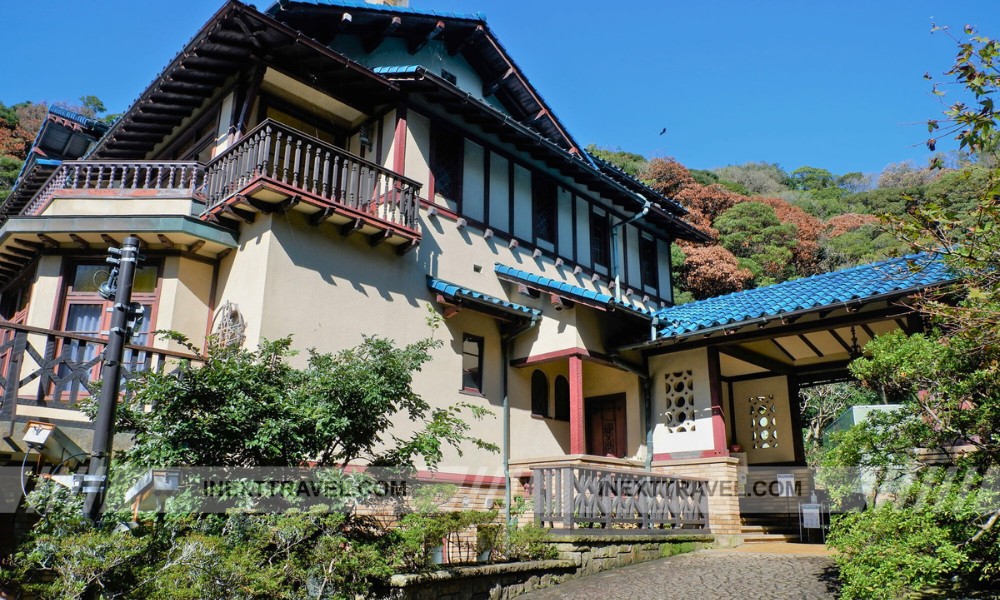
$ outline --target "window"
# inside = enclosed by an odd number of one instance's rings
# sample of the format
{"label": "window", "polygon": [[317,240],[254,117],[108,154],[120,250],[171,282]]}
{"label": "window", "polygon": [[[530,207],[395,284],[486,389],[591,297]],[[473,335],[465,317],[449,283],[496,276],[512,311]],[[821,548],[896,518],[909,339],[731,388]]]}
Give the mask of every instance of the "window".
{"label": "window", "polygon": [[540,370],[534,370],[531,377],[531,410],[533,415],[548,417],[548,381],[546,375]]}
{"label": "window", "polygon": [[590,216],[590,242],[592,266],[596,270],[603,270],[606,274],[609,270],[610,262],[610,226],[608,214],[599,208],[593,207]]}
{"label": "window", "polygon": [[557,223],[557,187],[553,181],[537,176],[532,176],[532,185],[533,232],[536,244],[549,250],[555,250]]}
{"label": "window", "polygon": [[[94,337],[103,337],[109,330],[113,313],[109,310],[114,303],[101,297],[98,293],[99,286],[106,281],[112,267],[105,263],[78,262],[70,264],[67,271],[63,305],[61,309],[62,329],[67,332]],[[142,322],[130,340],[130,344],[151,346],[150,332],[156,309],[160,267],[159,263],[147,262],[136,271],[133,284],[132,301],[140,304],[145,308]],[[103,345],[73,339],[69,353],[70,359],[74,361],[88,361],[96,359]],[[144,357],[126,348],[123,363],[128,364],[135,360],[141,363]],[[100,376],[96,365],[90,379],[95,380]],[[68,383],[57,392],[67,391],[73,384]]]}
{"label": "window", "polygon": [[480,394],[483,394],[482,375],[483,337],[466,334],[463,337],[462,362],[462,390]]}
{"label": "window", "polygon": [[461,195],[464,148],[464,141],[460,136],[446,130],[435,129],[431,137],[430,166],[433,188],[434,202],[442,204],[451,210],[457,211]]}
{"label": "window", "polygon": [[640,232],[639,247],[639,256],[640,278],[644,290],[655,292],[659,289],[658,276],[657,251],[657,245],[656,240]]}
{"label": "window", "polygon": [[570,393],[568,381],[566,377],[560,375],[556,377],[554,384],[554,398],[555,402],[554,413],[555,420],[570,421]]}

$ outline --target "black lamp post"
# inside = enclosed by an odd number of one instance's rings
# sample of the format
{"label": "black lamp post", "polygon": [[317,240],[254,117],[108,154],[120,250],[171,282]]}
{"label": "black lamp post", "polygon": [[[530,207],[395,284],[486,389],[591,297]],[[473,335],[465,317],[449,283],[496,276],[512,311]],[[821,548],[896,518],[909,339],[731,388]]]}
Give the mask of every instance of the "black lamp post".
{"label": "black lamp post", "polygon": [[97,417],[95,421],[92,451],[88,471],[84,478],[83,491],[85,495],[84,516],[98,521],[107,488],[107,474],[114,430],[114,424],[121,379],[121,367],[125,346],[132,332],[129,327],[129,321],[137,313],[131,302],[132,290],[135,272],[141,259],[139,252],[139,238],[130,236],[125,239],[121,248],[109,248],[110,257],[106,260],[115,266],[107,282],[100,287],[99,293],[107,299],[114,299],[113,310],[108,342],[105,348],[101,376],[102,384]]}

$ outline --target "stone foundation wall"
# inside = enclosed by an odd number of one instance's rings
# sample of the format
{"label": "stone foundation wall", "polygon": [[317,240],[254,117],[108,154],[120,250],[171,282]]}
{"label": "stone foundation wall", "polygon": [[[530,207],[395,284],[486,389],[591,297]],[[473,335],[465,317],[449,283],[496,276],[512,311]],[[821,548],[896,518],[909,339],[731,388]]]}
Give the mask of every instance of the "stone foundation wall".
{"label": "stone foundation wall", "polygon": [[[575,535],[553,535],[551,543],[560,555],[556,560],[460,567],[426,573],[394,576],[390,582],[394,589],[387,595],[393,599],[414,600],[480,598],[494,600],[508,599],[533,590],[548,587],[576,577],[593,574],[610,569],[710,547],[715,543],[712,535]],[[613,591],[609,591],[608,597],[614,597]]]}

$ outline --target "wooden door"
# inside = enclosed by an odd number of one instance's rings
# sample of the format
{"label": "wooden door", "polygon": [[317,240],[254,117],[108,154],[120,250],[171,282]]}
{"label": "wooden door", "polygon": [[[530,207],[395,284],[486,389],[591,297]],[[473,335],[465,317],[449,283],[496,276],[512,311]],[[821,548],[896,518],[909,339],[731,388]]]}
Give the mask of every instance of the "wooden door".
{"label": "wooden door", "polygon": [[626,455],[626,448],[625,393],[589,398],[585,400],[587,424],[587,450],[588,454],[621,458]]}

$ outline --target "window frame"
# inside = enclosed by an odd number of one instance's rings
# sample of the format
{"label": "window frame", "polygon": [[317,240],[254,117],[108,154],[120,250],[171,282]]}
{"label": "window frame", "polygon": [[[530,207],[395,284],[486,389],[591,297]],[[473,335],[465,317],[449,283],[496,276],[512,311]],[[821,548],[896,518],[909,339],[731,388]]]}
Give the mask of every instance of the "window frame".
{"label": "window frame", "polygon": [[[462,376],[460,389],[462,392],[479,395],[484,395],[483,375],[484,337],[465,332],[462,337],[461,355],[462,359]],[[476,366],[474,371],[466,368],[465,364],[466,356],[474,356],[476,359]],[[465,346],[469,342],[475,343],[478,354],[476,355],[468,353]],[[466,385],[466,378],[471,375],[474,386],[470,386]]]}
{"label": "window frame", "polygon": [[[430,132],[430,147],[428,163],[429,187],[428,200],[432,203],[457,214],[461,212],[464,178],[465,138],[459,132],[432,122]],[[441,192],[439,185],[439,173],[448,174],[451,181],[451,187],[447,195]],[[449,163],[441,163],[449,157],[441,157],[449,150],[454,153],[453,160]]]}
{"label": "window frame", "polygon": [[[534,417],[549,418],[549,386],[548,377],[546,373],[540,369],[534,369],[531,374],[530,381],[530,403],[531,415]],[[540,396],[535,394],[540,391]]]}
{"label": "window frame", "polygon": [[[533,243],[537,246],[550,251],[555,251],[558,245],[558,209],[559,187],[556,182],[537,173],[532,173],[532,229]],[[547,231],[540,230],[542,225],[547,225]]]}
{"label": "window frame", "polygon": [[[607,211],[591,204],[589,219],[589,230],[591,266],[595,271],[606,275],[610,273],[611,269],[611,228],[610,215]],[[599,262],[599,258],[603,258],[605,262]]]}
{"label": "window frame", "polygon": [[656,238],[645,233],[639,230],[638,256],[639,262],[639,274],[640,284],[644,292],[651,293],[658,295],[658,291],[660,286],[659,277],[659,266],[657,244]]}

